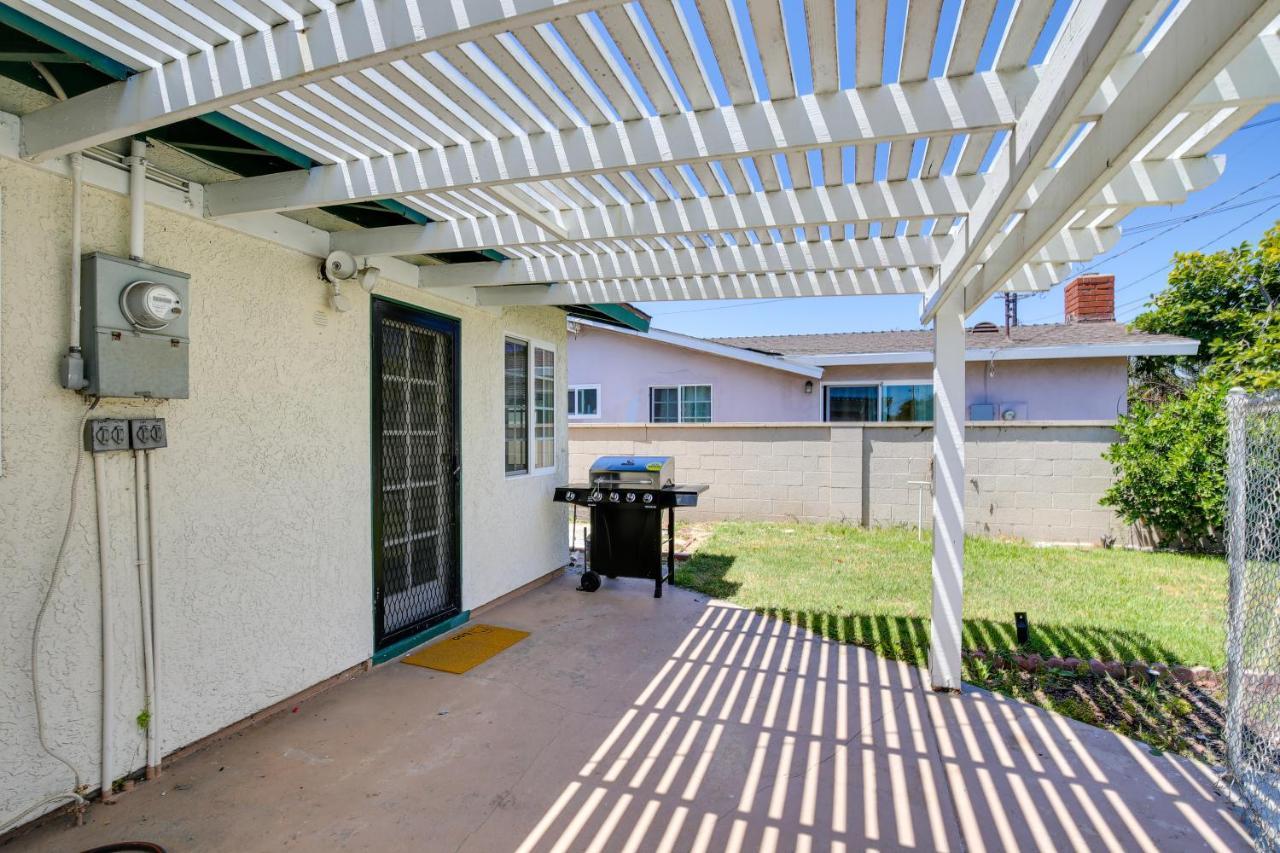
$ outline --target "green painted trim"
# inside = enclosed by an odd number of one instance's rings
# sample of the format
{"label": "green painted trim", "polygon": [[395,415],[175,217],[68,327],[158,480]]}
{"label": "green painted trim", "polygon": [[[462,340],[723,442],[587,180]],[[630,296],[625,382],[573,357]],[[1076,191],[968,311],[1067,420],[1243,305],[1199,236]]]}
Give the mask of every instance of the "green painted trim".
{"label": "green painted trim", "polygon": [[269,153],[273,154],[301,168],[308,169],[316,165],[315,161],[303,154],[271,138],[260,132],[222,114],[211,112],[200,116],[201,120]]}
{"label": "green painted trim", "polygon": [[375,651],[372,657],[373,664],[378,665],[398,657],[415,648],[468,622],[470,615],[470,611],[463,611],[455,616],[425,630],[395,643],[381,650]]}
{"label": "green painted trim", "polygon": [[626,306],[615,304],[591,304],[590,307],[617,322],[627,327],[640,332],[649,332],[650,322],[648,318],[640,316],[635,313]]}
{"label": "green painted trim", "polygon": [[51,27],[8,6],[0,4],[0,21],[28,35],[81,60],[96,70],[116,80],[122,80],[135,73],[129,67],[59,32]]}

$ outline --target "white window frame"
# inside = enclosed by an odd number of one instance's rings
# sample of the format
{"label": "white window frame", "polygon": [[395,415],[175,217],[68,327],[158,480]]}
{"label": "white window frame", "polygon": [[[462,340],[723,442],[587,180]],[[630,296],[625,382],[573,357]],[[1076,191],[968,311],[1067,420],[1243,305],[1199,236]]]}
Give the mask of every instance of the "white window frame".
{"label": "white window frame", "polygon": [[[559,441],[561,430],[559,383],[560,352],[555,346],[547,342],[521,334],[506,332],[503,336],[503,354],[507,340],[519,341],[528,347],[526,386],[528,408],[526,450],[526,470],[518,472],[504,472],[505,479],[512,480],[529,477],[547,476],[556,472]],[[552,465],[544,467],[537,467],[535,377],[537,350],[551,352],[553,359],[553,381],[552,396],[553,402]],[[504,356],[502,414],[505,425],[505,354]],[[503,452],[505,460],[506,440],[504,425],[503,438]]]}
{"label": "white window frame", "polygon": [[577,385],[569,385],[567,390],[571,394],[575,394],[575,403],[577,402],[576,393],[582,390],[594,390],[596,393],[596,414],[586,415],[578,413],[571,413],[566,416],[573,420],[582,419],[600,419],[602,411],[602,396],[601,385],[597,384],[581,384]]}
{"label": "white window frame", "polygon": [[[671,425],[711,423],[715,420],[714,409],[716,397],[713,384],[709,382],[692,382],[679,385],[649,385],[647,390],[648,404],[648,423],[661,426],[666,425]],[[684,421],[684,390],[691,387],[706,387],[710,395],[711,414],[709,421]],[[653,404],[653,390],[670,390],[677,389],[677,420],[659,422],[654,419]]]}
{"label": "white window frame", "polygon": [[[904,385],[927,386],[932,389],[934,384],[932,379],[869,379],[865,380],[844,380],[821,383],[822,402],[823,423],[878,423],[908,425],[913,424],[929,424],[932,420],[916,421],[889,421],[885,419],[885,403],[884,390],[887,385]],[[873,387],[877,387],[877,408],[878,420],[865,422],[845,421],[832,421],[829,417],[829,388],[854,387]]]}

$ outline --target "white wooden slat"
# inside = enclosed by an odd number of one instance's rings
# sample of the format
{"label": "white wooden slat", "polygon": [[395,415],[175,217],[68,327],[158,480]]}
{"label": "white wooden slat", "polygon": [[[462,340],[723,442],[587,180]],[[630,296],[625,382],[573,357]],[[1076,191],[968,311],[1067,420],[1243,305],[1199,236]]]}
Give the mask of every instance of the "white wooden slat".
{"label": "white wooden slat", "polygon": [[669,194],[647,169],[641,169],[634,172],[637,179],[643,184],[655,201],[661,201],[669,199]]}
{"label": "white wooden slat", "polygon": [[409,88],[410,84],[393,68],[386,75],[380,69],[367,69],[348,79],[360,89],[369,93],[367,106],[395,116],[397,121],[414,128],[417,138],[425,140],[419,148],[439,148],[453,141],[467,138],[428,110]]}
{"label": "white wooden slat", "polygon": [[855,183],[864,184],[874,181],[876,150],[874,145],[867,144],[855,146]]}
{"label": "white wooden slat", "polygon": [[941,174],[942,167],[952,138],[949,134],[942,136],[933,136],[928,139],[926,150],[922,164],[921,178],[935,177]]}
{"label": "white wooden slat", "polygon": [[464,88],[460,75],[450,75],[424,57],[411,57],[404,62],[440,92],[447,100],[434,96],[442,107],[466,123],[468,127],[482,127],[488,132],[487,137],[496,138],[521,132],[518,124],[512,122],[510,118],[495,111],[496,105],[486,94],[469,86]]}
{"label": "white wooden slat", "polygon": [[451,46],[439,51],[440,56],[449,63],[466,82],[469,89],[483,91],[522,132],[531,133],[543,128],[546,120],[522,91],[512,91],[513,87],[509,80],[496,76],[496,68],[474,52],[470,54],[459,46]]}
{"label": "white wooden slat", "polygon": [[376,70],[382,74],[388,82],[406,95],[410,104],[417,104],[416,108],[435,125],[448,132],[446,138],[463,142],[477,142],[484,138],[486,129],[463,110],[455,110],[444,94],[410,64],[402,60]]}
{"label": "white wooden slat", "polygon": [[988,32],[996,6],[996,0],[966,0],[959,21],[946,70],[948,76],[971,74],[976,68],[981,49]]}
{"label": "white wooden slat", "polygon": [[884,41],[886,32],[887,0],[859,0],[856,6],[856,42],[855,53],[856,75],[856,86],[860,88],[881,84],[883,73]]}
{"label": "white wooden slat", "polygon": [[607,8],[600,13],[601,21],[639,81],[658,114],[679,111],[682,107],[677,96],[677,84],[671,77],[658,55],[660,48],[654,46],[641,33],[636,6]]}
{"label": "white wooden slat", "polygon": [[589,76],[603,92],[621,120],[632,120],[647,114],[643,100],[635,90],[629,79],[618,65],[612,53],[604,43],[595,27],[583,21],[582,17],[566,17],[555,22],[555,27],[584,68]]}
{"label": "white wooden slat", "polygon": [[748,11],[764,72],[770,98],[793,97],[797,94],[792,75],[790,56],[787,43],[787,34],[783,21],[779,0],[748,0]]}
{"label": "white wooden slat", "polygon": [[841,149],[834,147],[822,148],[822,158],[824,185],[829,186],[834,186],[843,183],[843,171]]}
{"label": "white wooden slat", "polygon": [[971,175],[976,174],[994,137],[994,133],[984,132],[969,134],[964,147],[957,162],[956,175]]}
{"label": "white wooden slat", "polygon": [[721,169],[728,180],[734,193],[747,193],[753,190],[739,160],[735,160],[720,161]]}
{"label": "white wooden slat", "polygon": [[914,142],[910,140],[901,140],[891,143],[886,178],[891,181],[898,181],[907,179],[912,158]]}
{"label": "white wooden slat", "polygon": [[560,92],[581,112],[588,124],[603,124],[613,119],[602,108],[596,95],[581,84],[575,72],[563,63],[545,37],[536,27],[511,34],[553,82]]}
{"label": "white wooden slat", "polygon": [[398,113],[390,110],[380,111],[385,105],[375,102],[367,90],[347,78],[343,77],[324,81],[298,90],[294,93],[303,97],[329,119],[329,129],[339,133],[358,126],[360,136],[387,151],[411,151],[422,147],[422,139],[413,126],[405,127],[390,119],[387,114],[398,117]]}
{"label": "white wooden slat", "polygon": [[668,0],[642,0],[641,7],[679,81],[694,110],[709,109],[717,105],[700,56],[693,48],[682,8]]}
{"label": "white wooden slat", "polygon": [[539,111],[551,121],[556,128],[563,130],[573,127],[578,123],[574,112],[567,107],[567,102],[559,92],[549,92],[540,80],[532,74],[523,61],[519,59],[496,37],[486,37],[474,43],[475,47],[536,106]]}
{"label": "white wooden slat", "polygon": [[164,44],[168,46],[164,51],[167,57],[187,56],[196,52],[209,50],[224,41],[215,34],[210,38],[196,32],[166,9],[162,14],[153,8],[149,8],[139,0],[96,0],[99,6],[115,15],[123,23],[127,23],[130,33],[141,33],[151,37],[149,44],[154,45]]}
{"label": "white wooden slat", "polygon": [[13,4],[22,12],[57,29],[71,29],[78,41],[135,69],[157,67],[169,62],[176,56],[185,56],[191,51],[177,48],[170,43],[177,40],[167,34],[157,39],[149,37],[129,22],[111,14],[86,16],[74,0],[49,0],[41,4],[17,3]]}
{"label": "white wooden slat", "polygon": [[755,101],[757,97],[743,54],[736,13],[730,0],[710,0],[702,5],[701,13],[702,23],[712,46],[715,58],[732,103],[743,104]]}
{"label": "white wooden slat", "polygon": [[781,189],[781,182],[771,156],[765,155],[752,158],[762,184],[766,192],[774,192]]}
{"label": "white wooden slat", "polygon": [[786,161],[793,188],[799,189],[810,187],[812,183],[808,167],[807,157],[804,152],[788,152],[786,156]]}
{"label": "white wooden slat", "polygon": [[1048,19],[1054,4],[1053,0],[1018,0],[1018,4],[1014,12],[997,55],[995,66],[998,70],[1007,70],[1025,66],[1036,43]]}
{"label": "white wooden slat", "polygon": [[1230,116],[1215,127],[1211,132],[1188,148],[1183,156],[1203,156],[1208,154],[1235,132],[1258,116],[1265,108],[1243,109],[1234,110]]}
{"label": "white wooden slat", "polygon": [[833,0],[805,0],[805,15],[808,37],[811,69],[814,91],[818,93],[833,92],[839,88],[839,64],[835,7]]}
{"label": "white wooden slat", "polygon": [[707,163],[701,163],[691,164],[691,168],[708,195],[713,196],[723,196],[725,193],[718,178]]}
{"label": "white wooden slat", "polygon": [[942,4],[942,0],[911,0],[908,10],[899,81],[904,83],[920,81],[927,78],[934,50]]}

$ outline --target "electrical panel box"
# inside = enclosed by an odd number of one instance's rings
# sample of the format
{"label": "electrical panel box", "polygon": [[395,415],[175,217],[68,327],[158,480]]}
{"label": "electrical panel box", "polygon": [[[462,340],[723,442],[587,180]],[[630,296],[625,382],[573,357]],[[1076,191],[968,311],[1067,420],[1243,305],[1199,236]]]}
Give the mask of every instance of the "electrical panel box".
{"label": "electrical panel box", "polygon": [[91,253],[82,258],[81,342],[88,385],[83,392],[89,396],[182,399],[189,397],[189,274],[100,253]]}

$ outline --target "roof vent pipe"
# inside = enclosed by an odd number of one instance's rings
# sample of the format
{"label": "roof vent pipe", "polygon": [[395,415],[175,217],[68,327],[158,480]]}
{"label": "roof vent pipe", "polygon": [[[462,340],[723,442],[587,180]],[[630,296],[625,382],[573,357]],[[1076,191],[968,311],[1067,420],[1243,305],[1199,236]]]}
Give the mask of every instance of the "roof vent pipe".
{"label": "roof vent pipe", "polygon": [[140,139],[132,139],[130,145],[130,155],[126,160],[129,170],[130,221],[129,256],[136,261],[142,261],[144,252],[145,204],[145,190],[147,162],[145,158],[147,145],[145,141]]}

